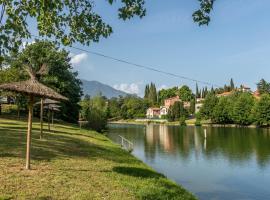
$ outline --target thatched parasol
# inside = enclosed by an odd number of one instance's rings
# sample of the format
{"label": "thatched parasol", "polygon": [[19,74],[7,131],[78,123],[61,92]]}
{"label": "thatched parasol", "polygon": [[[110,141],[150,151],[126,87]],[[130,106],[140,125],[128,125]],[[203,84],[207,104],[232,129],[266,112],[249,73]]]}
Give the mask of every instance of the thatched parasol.
{"label": "thatched parasol", "polygon": [[[55,112],[60,112],[60,109],[59,109],[61,106],[54,104],[49,104],[46,106],[44,106],[44,109],[48,109],[50,111],[52,115],[51,114],[52,125],[54,128],[54,112],[57,111]],[[48,123],[50,121],[48,118]]]}
{"label": "thatched parasol", "polygon": [[[48,99],[41,98],[41,101],[36,103],[35,104],[35,105],[39,105],[40,103],[40,139],[42,139],[43,135],[43,111],[44,105],[47,105],[60,103],[61,102],[50,99],[46,98]],[[48,129],[50,132],[50,123],[49,116],[48,117]],[[49,115],[49,113],[47,114]]]}
{"label": "thatched parasol", "polygon": [[29,96],[29,101],[28,105],[29,109],[28,120],[27,143],[26,156],[26,169],[30,169],[30,153],[31,141],[32,123],[33,107],[34,101],[34,97],[49,98],[57,100],[68,100],[67,98],[59,94],[52,89],[38,82],[31,68],[30,67],[26,67],[26,69],[29,75],[30,75],[30,79],[26,81],[17,82],[4,84],[0,85],[0,90],[4,90],[22,93]]}

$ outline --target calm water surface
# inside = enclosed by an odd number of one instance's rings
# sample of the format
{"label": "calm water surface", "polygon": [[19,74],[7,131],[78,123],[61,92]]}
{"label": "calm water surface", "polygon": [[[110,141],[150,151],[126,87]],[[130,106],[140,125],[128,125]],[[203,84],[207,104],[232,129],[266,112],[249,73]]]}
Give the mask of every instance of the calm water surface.
{"label": "calm water surface", "polygon": [[149,125],[145,126],[139,125],[110,125],[109,137],[115,142],[119,142],[118,135],[122,135],[134,143],[134,155],[158,171],[182,185],[203,200],[266,200],[270,199],[270,130],[264,129],[230,128],[207,128],[207,139],[204,138],[204,128],[198,127],[184,127],[160,125]]}

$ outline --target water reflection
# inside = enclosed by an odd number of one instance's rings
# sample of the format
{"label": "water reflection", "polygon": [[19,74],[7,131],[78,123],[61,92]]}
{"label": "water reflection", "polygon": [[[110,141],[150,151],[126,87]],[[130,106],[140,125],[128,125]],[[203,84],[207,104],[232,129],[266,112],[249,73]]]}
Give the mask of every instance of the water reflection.
{"label": "water reflection", "polygon": [[157,153],[165,155],[176,155],[180,154],[183,158],[187,158],[194,153],[197,160],[202,153],[207,159],[216,159],[220,157],[226,158],[232,164],[238,164],[249,160],[254,156],[256,157],[257,163],[261,168],[268,165],[270,158],[270,133],[268,129],[258,129],[236,128],[207,128],[207,138],[204,137],[204,128],[198,127],[182,127],[150,124],[146,126],[145,131],[145,148],[144,148],[147,158],[154,159]]}
{"label": "water reflection", "polygon": [[204,137],[204,128],[200,127],[186,127],[159,125],[150,124],[146,126],[126,125],[112,125],[110,128],[109,137],[116,141],[118,134],[122,135],[130,140],[135,144],[133,154],[156,169],[170,178],[183,185],[204,200],[215,199],[225,200],[230,199],[256,199],[254,200],[266,199],[270,196],[270,192],[268,188],[270,184],[270,131],[266,129],[230,128],[216,128],[206,127],[207,138]]}

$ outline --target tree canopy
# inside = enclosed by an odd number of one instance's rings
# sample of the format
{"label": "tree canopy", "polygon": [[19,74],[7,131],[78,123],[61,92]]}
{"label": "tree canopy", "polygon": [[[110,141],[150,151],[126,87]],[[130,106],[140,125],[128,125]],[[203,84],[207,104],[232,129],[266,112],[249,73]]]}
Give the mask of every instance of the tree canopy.
{"label": "tree canopy", "polygon": [[[88,46],[92,42],[98,42],[101,37],[108,37],[113,31],[111,26],[105,22],[100,15],[94,11],[95,0],[60,1],[50,1],[40,0],[32,1],[10,0],[0,0],[0,56],[12,50],[17,50],[22,43],[23,39],[28,39],[32,37],[30,30],[35,27],[29,27],[29,21],[31,21],[36,27],[39,36],[45,36],[54,39],[55,41],[64,45],[72,45],[75,41]],[[123,20],[129,19],[135,16],[142,17],[146,16],[145,0],[121,0],[118,11],[118,17]],[[208,24],[210,20],[210,14],[215,0],[199,0],[200,6],[198,10],[194,12],[193,17],[194,21],[200,25]],[[114,4],[117,0],[106,0],[110,4]]]}
{"label": "tree canopy", "polygon": [[36,73],[45,63],[47,71],[46,75],[39,77],[39,81],[48,86],[54,89],[61,94],[69,98],[69,102],[63,102],[61,110],[62,110],[61,115],[62,119],[73,122],[77,120],[79,109],[78,103],[82,94],[81,87],[81,81],[77,77],[77,72],[72,72],[72,67],[70,63],[69,52],[57,48],[55,44],[45,41],[37,41],[30,45],[29,45],[18,54],[12,54],[10,58],[6,60],[10,66],[6,71],[6,77],[10,77],[5,82],[15,81],[13,80],[9,80],[13,77],[10,73],[16,73],[16,81],[23,80],[27,79],[27,74],[22,70],[22,66],[26,64],[31,66]]}

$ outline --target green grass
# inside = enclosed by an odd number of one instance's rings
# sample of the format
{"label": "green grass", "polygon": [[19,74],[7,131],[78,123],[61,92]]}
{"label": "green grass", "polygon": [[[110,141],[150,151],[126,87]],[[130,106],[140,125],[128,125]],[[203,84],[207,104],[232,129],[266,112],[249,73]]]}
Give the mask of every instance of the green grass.
{"label": "green grass", "polygon": [[39,140],[39,125],[36,121],[33,126],[32,149],[32,170],[28,171],[24,170],[25,160],[26,125],[26,121],[20,121],[0,118],[0,200],[5,199],[37,199],[41,200],[62,199],[108,199],[112,200],[117,199],[126,200],[130,199],[165,200],[177,199],[188,200],[194,200],[194,196],[162,175],[156,172],[112,142],[106,137],[93,131],[79,130],[76,126],[67,124],[57,124],[54,133],[45,132],[45,139]]}

